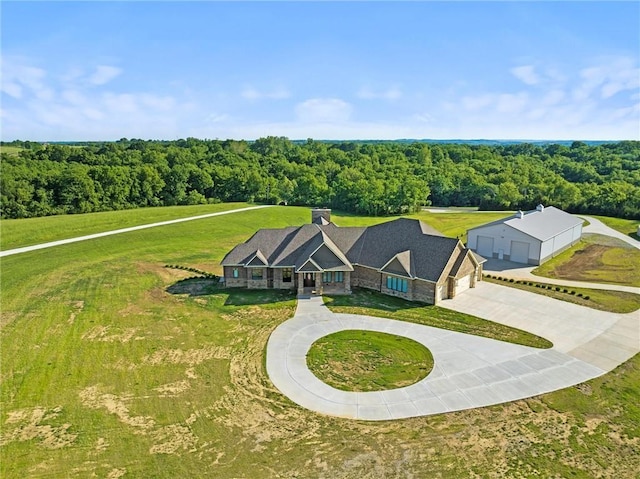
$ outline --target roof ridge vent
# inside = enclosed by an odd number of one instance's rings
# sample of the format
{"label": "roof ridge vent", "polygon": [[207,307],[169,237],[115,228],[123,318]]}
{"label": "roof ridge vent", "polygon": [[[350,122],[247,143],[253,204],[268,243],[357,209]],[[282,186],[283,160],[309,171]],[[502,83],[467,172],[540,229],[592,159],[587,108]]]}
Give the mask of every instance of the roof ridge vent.
{"label": "roof ridge vent", "polygon": [[541,204],[539,204],[538,206],[537,204],[536,211],[543,212],[545,207]]}
{"label": "roof ridge vent", "polygon": [[518,210],[517,215],[518,218],[523,219],[525,214],[522,210]]}

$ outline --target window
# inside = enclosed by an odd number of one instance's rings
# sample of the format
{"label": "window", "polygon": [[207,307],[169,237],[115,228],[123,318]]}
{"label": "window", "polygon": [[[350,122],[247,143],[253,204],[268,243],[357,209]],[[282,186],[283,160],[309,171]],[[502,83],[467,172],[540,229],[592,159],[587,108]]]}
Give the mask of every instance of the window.
{"label": "window", "polygon": [[334,281],[337,283],[342,283],[344,279],[343,278],[343,272],[339,271],[334,273]]}
{"label": "window", "polygon": [[288,283],[292,282],[292,268],[286,268],[282,269],[282,281]]}
{"label": "window", "polygon": [[239,276],[239,269],[237,268],[233,268],[232,274],[233,278],[238,278]]}
{"label": "window", "polygon": [[387,276],[386,285],[388,289],[405,293],[408,291],[408,281],[405,279],[392,276]]}
{"label": "window", "polygon": [[251,276],[252,280],[262,280],[263,278],[263,269],[261,268],[252,268],[252,271]]}
{"label": "window", "polygon": [[326,283],[331,283],[332,281],[332,273],[330,272],[323,272],[323,282]]}

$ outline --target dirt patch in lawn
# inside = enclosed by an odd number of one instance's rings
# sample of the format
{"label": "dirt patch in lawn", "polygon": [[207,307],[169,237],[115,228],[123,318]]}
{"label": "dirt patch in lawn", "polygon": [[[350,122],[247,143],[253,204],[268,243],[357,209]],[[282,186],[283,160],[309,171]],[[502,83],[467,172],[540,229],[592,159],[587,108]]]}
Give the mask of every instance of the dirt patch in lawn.
{"label": "dirt patch in lawn", "polygon": [[126,343],[133,339],[144,339],[140,337],[136,337],[137,328],[127,328],[119,332],[111,333],[109,326],[96,326],[82,336],[82,339],[90,341],[109,342],[117,342]]}
{"label": "dirt patch in lawn", "polygon": [[205,346],[204,348],[198,349],[183,350],[179,349],[165,349],[154,352],[152,355],[144,358],[143,362],[151,365],[166,364],[185,364],[191,366],[197,365],[211,359],[229,359],[231,348],[227,347]]}
{"label": "dirt patch in lawn", "polygon": [[96,386],[86,388],[80,392],[80,398],[83,405],[92,409],[105,409],[108,413],[113,414],[122,422],[135,429],[139,432],[144,433],[154,427],[155,422],[150,416],[132,416],[125,401],[132,399],[129,397],[121,397],[111,394],[100,393]]}
{"label": "dirt patch in lawn", "polygon": [[553,271],[555,277],[565,279],[584,281],[604,281],[623,284],[628,284],[634,280],[637,273],[634,267],[634,257],[638,254],[636,250],[628,248],[620,248],[599,244],[590,244],[583,249],[576,251],[569,260],[556,266]]}
{"label": "dirt patch in lawn", "polygon": [[77,437],[77,434],[70,433],[71,424],[64,424],[57,426],[46,423],[58,419],[63,409],[59,407],[49,410],[43,407],[33,407],[35,408],[22,409],[9,412],[0,436],[0,447],[15,441],[19,442],[37,440],[42,447],[48,449],[60,449],[73,443]]}

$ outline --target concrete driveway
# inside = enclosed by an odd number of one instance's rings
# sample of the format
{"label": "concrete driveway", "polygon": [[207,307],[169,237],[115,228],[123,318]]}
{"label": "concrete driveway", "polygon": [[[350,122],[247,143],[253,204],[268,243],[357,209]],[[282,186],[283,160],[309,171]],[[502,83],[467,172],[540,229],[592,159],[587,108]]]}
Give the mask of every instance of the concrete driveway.
{"label": "concrete driveway", "polygon": [[[320,297],[300,299],[295,316],[275,329],[267,344],[267,372],[275,386],[295,403],[322,414],[362,420],[387,420],[429,415],[503,403],[537,395],[571,386],[604,374],[640,351],[640,319],[637,314],[622,315],[597,311],[542,296],[488,283],[480,283],[477,287],[454,299],[441,303],[444,307],[523,329],[547,338],[554,342],[554,348],[542,350],[430,327],[380,318],[333,313],[324,306]],[[306,364],[306,353],[317,339],[337,331],[354,329],[378,331],[408,337],[421,343],[431,350],[434,358],[434,370],[424,379],[408,387],[378,392],[357,393],[340,391],[322,382],[309,371]]]}

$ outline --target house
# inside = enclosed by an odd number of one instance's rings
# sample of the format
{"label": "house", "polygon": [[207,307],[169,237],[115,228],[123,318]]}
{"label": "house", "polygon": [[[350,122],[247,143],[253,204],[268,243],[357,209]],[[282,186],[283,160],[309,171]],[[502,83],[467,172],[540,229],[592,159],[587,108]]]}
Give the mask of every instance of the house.
{"label": "house", "polygon": [[440,300],[453,297],[481,280],[483,259],[474,254],[457,239],[448,238],[419,220],[402,218],[369,227],[339,227],[331,222],[331,209],[313,209],[311,223],[302,226],[277,229],[261,229],[245,242],[236,246],[222,259],[226,287],[290,289],[297,290],[298,294],[311,293],[350,293],[353,287],[367,288],[407,299],[437,304]]}
{"label": "house", "polygon": [[576,243],[581,238],[583,220],[552,206],[546,207],[538,205],[536,209],[525,213],[521,211],[510,217],[470,229],[467,233],[467,245],[470,249],[487,258],[497,258],[525,264],[539,265]]}

